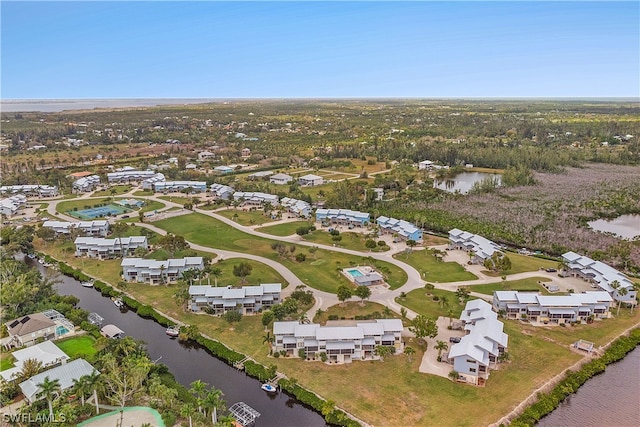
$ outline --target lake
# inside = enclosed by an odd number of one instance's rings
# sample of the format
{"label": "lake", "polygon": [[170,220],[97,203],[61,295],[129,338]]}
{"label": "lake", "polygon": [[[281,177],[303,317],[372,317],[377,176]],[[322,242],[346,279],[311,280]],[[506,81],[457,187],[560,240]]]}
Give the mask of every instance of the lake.
{"label": "lake", "polygon": [[463,172],[452,178],[438,179],[434,179],[434,187],[452,193],[458,192],[462,194],[466,194],[473,188],[474,184],[488,178],[493,178],[501,182],[501,175],[482,172]]}
{"label": "lake", "polygon": [[622,215],[612,220],[600,219],[588,222],[588,224],[593,230],[608,233],[612,233],[617,237],[624,239],[632,239],[637,236],[640,236],[640,215]]}

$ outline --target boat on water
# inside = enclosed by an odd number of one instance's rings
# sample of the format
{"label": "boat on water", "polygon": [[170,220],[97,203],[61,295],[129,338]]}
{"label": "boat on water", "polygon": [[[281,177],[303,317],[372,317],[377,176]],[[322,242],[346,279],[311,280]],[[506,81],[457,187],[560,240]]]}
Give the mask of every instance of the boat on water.
{"label": "boat on water", "polygon": [[88,281],[84,281],[80,283],[82,287],[91,288],[94,286],[94,281],[92,280]]}
{"label": "boat on water", "polygon": [[262,384],[261,389],[267,392],[275,392],[278,390],[273,385],[265,383],[266,384]]}
{"label": "boat on water", "polygon": [[114,305],[120,309],[124,308],[125,306],[124,302],[121,297],[112,297],[112,302],[113,300]]}
{"label": "boat on water", "polygon": [[177,337],[179,336],[180,326],[176,325],[172,326],[169,326],[166,330],[165,334],[171,337]]}

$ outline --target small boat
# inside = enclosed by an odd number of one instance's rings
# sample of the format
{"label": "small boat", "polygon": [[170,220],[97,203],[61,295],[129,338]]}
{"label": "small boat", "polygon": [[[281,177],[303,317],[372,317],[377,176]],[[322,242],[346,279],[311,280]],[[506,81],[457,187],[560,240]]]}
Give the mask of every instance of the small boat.
{"label": "small boat", "polygon": [[80,283],[82,287],[91,288],[94,286],[94,281],[92,280],[88,281],[84,281]]}
{"label": "small boat", "polygon": [[275,392],[278,390],[273,385],[265,383],[266,384],[262,384],[261,389],[267,392]]}
{"label": "small boat", "polygon": [[124,308],[125,306],[124,302],[121,297],[113,297],[112,300],[114,304],[115,305],[120,309]]}
{"label": "small boat", "polygon": [[179,336],[180,326],[176,325],[172,326],[169,326],[166,330],[165,334],[171,337],[177,337]]}

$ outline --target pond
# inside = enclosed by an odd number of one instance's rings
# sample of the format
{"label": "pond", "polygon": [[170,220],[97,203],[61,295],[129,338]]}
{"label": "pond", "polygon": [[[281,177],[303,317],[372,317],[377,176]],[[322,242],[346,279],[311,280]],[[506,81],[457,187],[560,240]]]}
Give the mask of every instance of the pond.
{"label": "pond", "polygon": [[501,175],[482,172],[463,172],[452,178],[436,179],[435,178],[433,186],[436,188],[453,193],[458,192],[462,194],[466,194],[473,188],[474,184],[479,183],[485,179],[491,178],[493,179],[497,179],[500,184],[501,180]]}
{"label": "pond", "polygon": [[611,220],[600,219],[588,222],[588,224],[593,230],[605,233],[611,233],[622,239],[632,239],[635,237],[640,236],[640,215],[623,215]]}

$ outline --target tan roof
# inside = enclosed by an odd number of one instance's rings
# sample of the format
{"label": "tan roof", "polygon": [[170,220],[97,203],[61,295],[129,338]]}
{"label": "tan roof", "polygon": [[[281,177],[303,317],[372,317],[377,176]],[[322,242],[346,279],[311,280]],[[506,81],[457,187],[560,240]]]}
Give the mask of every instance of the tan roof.
{"label": "tan roof", "polygon": [[35,313],[14,320],[6,323],[8,331],[11,336],[22,336],[54,326],[56,324],[42,313]]}
{"label": "tan roof", "polygon": [[70,174],[69,176],[77,178],[85,177],[86,176],[93,175],[93,172],[85,171],[81,171],[83,172],[78,172]]}

